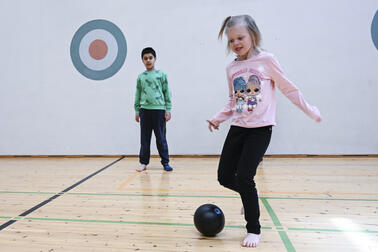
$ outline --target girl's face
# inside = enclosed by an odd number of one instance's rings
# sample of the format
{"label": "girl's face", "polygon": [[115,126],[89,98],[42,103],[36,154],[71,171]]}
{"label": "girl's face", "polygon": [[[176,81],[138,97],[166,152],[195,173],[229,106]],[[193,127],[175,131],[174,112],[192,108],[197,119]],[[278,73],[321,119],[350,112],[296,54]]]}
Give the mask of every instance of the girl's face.
{"label": "girl's face", "polygon": [[238,55],[240,59],[245,60],[243,59],[247,59],[250,54],[253,50],[253,42],[250,34],[245,26],[241,25],[236,25],[232,27],[227,29],[226,32],[228,39],[228,44],[232,51]]}

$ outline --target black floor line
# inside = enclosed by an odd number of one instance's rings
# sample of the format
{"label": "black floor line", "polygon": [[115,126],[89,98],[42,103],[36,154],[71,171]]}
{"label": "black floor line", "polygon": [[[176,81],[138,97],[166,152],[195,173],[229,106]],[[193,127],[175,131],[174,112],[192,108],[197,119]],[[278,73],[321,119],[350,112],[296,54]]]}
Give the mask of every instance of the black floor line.
{"label": "black floor line", "polygon": [[[97,171],[88,176],[76,183],[63,190],[59,193],[58,193],[46,200],[33,207],[19,215],[19,217],[24,217],[43,206],[62,195],[67,192],[71,190],[87,180],[94,176],[118,162],[124,158],[126,157],[124,156]],[[17,220],[12,219],[5,223],[0,226],[0,231],[17,221]]]}

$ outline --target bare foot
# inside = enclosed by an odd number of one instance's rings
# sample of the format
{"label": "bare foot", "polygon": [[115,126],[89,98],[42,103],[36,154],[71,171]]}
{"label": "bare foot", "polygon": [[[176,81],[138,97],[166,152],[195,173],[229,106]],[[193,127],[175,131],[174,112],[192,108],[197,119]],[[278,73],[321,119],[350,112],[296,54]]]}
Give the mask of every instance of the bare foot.
{"label": "bare foot", "polygon": [[262,234],[258,234],[248,233],[246,237],[244,239],[242,243],[242,246],[245,247],[257,247],[260,241],[261,235]]}
{"label": "bare foot", "polygon": [[136,171],[141,172],[145,170],[146,170],[146,165],[145,164],[141,164],[136,170]]}

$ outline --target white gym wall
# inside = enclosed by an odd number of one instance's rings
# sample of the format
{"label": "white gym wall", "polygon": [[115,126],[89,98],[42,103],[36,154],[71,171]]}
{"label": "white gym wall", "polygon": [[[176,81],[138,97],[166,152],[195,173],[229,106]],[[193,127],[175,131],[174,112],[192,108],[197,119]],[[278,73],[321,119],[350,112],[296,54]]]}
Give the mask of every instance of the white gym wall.
{"label": "white gym wall", "polygon": [[[225,67],[234,57],[226,54],[225,41],[217,41],[217,35],[224,18],[230,15],[249,14],[254,17],[261,31],[264,49],[276,55],[285,73],[301,90],[309,103],[318,106],[323,116],[323,122],[319,124],[309,118],[278,91],[277,122],[267,154],[378,154],[378,52],[373,43],[371,33],[371,24],[378,7],[378,0],[337,0],[333,1],[269,0],[192,0],[188,1],[166,0],[112,0],[108,1],[92,0],[0,0],[1,41],[0,84],[0,155],[134,155],[139,153],[139,124],[135,122],[133,105],[137,75],[145,70],[139,55],[145,46],[153,46],[157,53],[156,67],[167,72],[173,100],[172,119],[167,125],[167,138],[171,154],[219,154],[229,127],[229,122],[222,124],[218,132],[210,133],[205,121],[223,107],[227,100],[228,91],[225,74]],[[84,23],[96,19],[105,19],[117,25],[125,36],[127,43],[127,57],[123,66],[113,77],[100,81],[90,80],[82,75],[75,69],[70,56],[70,44],[75,33]],[[151,146],[153,155],[157,153],[154,139]]]}

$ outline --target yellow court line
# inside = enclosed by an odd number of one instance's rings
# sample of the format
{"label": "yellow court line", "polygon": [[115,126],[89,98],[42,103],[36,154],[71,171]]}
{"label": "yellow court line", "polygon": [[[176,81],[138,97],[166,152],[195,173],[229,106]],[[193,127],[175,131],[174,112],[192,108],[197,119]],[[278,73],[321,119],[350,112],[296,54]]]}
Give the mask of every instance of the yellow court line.
{"label": "yellow court line", "polygon": [[139,174],[140,174],[140,172],[136,172],[128,178],[116,189],[121,190],[130,182]]}
{"label": "yellow court line", "polygon": [[[141,191],[154,191],[175,192],[198,192],[227,193],[233,194],[235,193],[230,190],[179,190],[175,189],[155,188],[124,188],[124,190]],[[263,191],[259,191],[259,194],[305,194],[320,195],[324,194],[333,195],[369,195],[374,196],[378,195],[378,193],[361,193],[333,192],[283,192]],[[119,189],[120,190],[123,188]]]}
{"label": "yellow court line", "polygon": [[232,191],[230,190],[180,190],[174,189],[156,188],[126,188],[123,190],[127,190],[144,191],[156,191],[173,192],[215,192],[228,193],[232,193]]}

